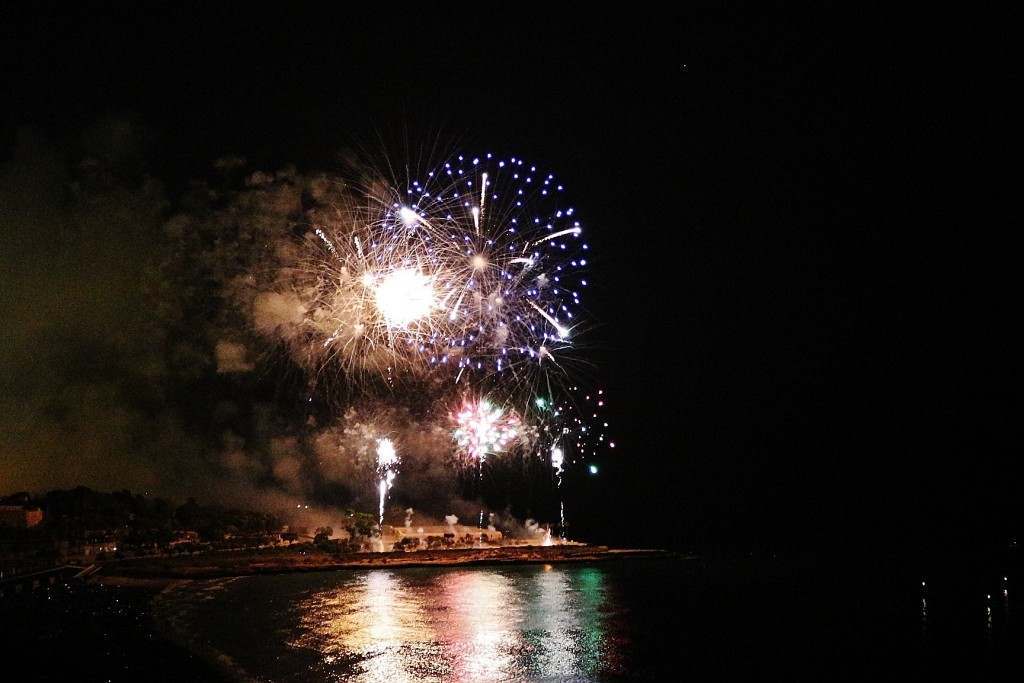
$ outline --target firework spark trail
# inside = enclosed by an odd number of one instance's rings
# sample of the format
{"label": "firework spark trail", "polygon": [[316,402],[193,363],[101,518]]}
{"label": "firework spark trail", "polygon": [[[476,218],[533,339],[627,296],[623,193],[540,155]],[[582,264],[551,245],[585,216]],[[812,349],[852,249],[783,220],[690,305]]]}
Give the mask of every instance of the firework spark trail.
{"label": "firework spark trail", "polygon": [[379,525],[383,525],[384,512],[386,496],[392,485],[397,473],[397,468],[399,461],[394,445],[390,439],[385,438],[378,441],[377,456],[377,471],[381,477],[378,484],[379,496]]}
{"label": "firework spark trail", "polygon": [[557,441],[552,445],[550,459],[551,465],[555,472],[559,497],[559,522],[560,534],[564,536],[565,522],[565,509],[564,500],[562,497],[562,483],[564,460],[564,454]]}

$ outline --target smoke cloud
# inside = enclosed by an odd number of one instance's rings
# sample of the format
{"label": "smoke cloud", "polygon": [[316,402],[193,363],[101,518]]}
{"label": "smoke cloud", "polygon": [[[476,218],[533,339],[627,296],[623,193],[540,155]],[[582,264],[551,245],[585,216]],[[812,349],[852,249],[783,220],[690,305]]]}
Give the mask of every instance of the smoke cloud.
{"label": "smoke cloud", "polygon": [[[82,485],[104,491],[123,490],[180,500],[189,498],[316,517],[317,511],[377,509],[375,445],[383,437],[395,442],[400,463],[389,496],[388,513],[398,524],[414,507],[422,518],[475,518],[481,505],[466,498],[466,477],[457,460],[449,424],[453,395],[416,376],[412,387],[339,372],[322,340],[333,330],[305,282],[313,246],[323,247],[311,229],[359,219],[346,184],[323,175],[304,176],[294,169],[243,172],[245,160],[229,157],[213,161],[203,180],[193,180],[177,192],[144,171],[145,130],[130,121],[107,121],[84,136],[85,159],[65,159],[39,134],[24,129],[0,169],[0,215],[5,267],[0,275],[0,314],[5,322],[0,347],[0,492],[43,492]],[[391,361],[383,354],[367,361],[375,373]],[[502,517],[499,522],[510,529],[516,521]]]}

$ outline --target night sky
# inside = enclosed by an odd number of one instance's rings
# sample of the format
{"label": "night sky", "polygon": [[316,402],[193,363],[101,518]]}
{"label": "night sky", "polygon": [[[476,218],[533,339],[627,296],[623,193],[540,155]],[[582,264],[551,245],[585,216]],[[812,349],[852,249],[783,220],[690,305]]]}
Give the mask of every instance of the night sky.
{"label": "night sky", "polygon": [[608,396],[609,435],[617,444],[579,491],[575,533],[614,543],[692,548],[1007,544],[1021,531],[1021,417],[1019,194],[1016,190],[1020,111],[1010,106],[1018,72],[1009,24],[932,8],[927,15],[865,10],[839,15],[815,7],[761,16],[660,2],[616,12],[589,4],[388,3],[386,10],[301,2],[208,8],[206,3],[44,9],[45,3],[19,3],[6,10],[0,37],[1,364],[0,494],[87,485],[102,490],[209,494],[181,473],[203,456],[181,422],[156,431],[157,447],[124,442],[138,419],[161,423],[165,415],[138,409],[145,391],[126,392],[115,376],[132,347],[147,336],[132,326],[148,305],[131,265],[155,242],[128,227],[148,207],[104,196],[110,220],[76,224],[63,196],[86,158],[103,158],[119,174],[158,178],[172,204],[224,154],[271,173],[291,163],[302,172],[337,170],[345,150],[383,140],[520,156],[555,174],[568,188],[593,249],[587,351]]}

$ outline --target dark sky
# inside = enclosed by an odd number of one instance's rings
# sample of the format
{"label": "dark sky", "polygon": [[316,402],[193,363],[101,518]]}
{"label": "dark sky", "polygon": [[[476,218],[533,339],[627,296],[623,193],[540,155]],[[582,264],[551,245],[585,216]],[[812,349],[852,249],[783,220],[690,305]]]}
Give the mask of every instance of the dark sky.
{"label": "dark sky", "polygon": [[[938,9],[924,15],[888,10],[835,14],[814,7],[761,16],[663,2],[613,11],[590,4],[388,4],[386,9],[353,8],[341,3],[239,4],[212,10],[202,3],[141,4],[118,10],[82,6],[48,12],[35,2],[4,10],[2,151],[9,199],[22,180],[11,160],[27,126],[66,159],[81,158],[99,121],[127,120],[146,129],[145,169],[176,189],[221,154],[238,154],[270,172],[291,162],[303,171],[336,167],[342,149],[401,131],[414,142],[524,156],[554,173],[569,187],[593,247],[593,358],[608,387],[610,431],[619,446],[589,490],[582,528],[617,525],[638,542],[657,543],[666,527],[680,544],[871,542],[1008,542],[1020,528],[1020,303],[1019,198],[1014,190],[1020,139],[1019,110],[1011,107],[1017,73],[1009,24]],[[6,217],[4,269],[26,259],[44,269],[51,232]],[[37,474],[3,482],[3,489],[33,488],[46,479]],[[9,439],[0,457],[4,470],[24,456]],[[23,302],[6,301],[3,313],[23,324]],[[18,350],[20,337],[9,331],[5,343]],[[42,306],[30,318],[60,313]]]}

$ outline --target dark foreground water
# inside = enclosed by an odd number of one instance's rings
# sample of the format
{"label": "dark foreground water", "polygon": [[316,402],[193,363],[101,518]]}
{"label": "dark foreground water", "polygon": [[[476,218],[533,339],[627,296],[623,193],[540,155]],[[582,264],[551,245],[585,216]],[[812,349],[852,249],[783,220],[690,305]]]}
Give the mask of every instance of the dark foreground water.
{"label": "dark foreground water", "polygon": [[980,571],[931,571],[879,558],[781,560],[765,558],[705,561],[677,559],[499,567],[354,570],[197,581],[163,594],[157,613],[243,680],[283,682],[314,681],[532,681],[837,680],[1017,680],[1024,671],[1019,577],[1000,565]]}

